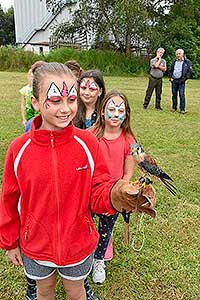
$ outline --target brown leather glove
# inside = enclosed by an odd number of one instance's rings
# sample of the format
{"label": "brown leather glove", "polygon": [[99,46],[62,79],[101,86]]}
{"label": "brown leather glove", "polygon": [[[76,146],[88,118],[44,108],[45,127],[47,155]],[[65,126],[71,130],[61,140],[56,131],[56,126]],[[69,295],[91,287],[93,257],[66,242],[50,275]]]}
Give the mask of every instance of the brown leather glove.
{"label": "brown leather glove", "polygon": [[[145,203],[137,207],[140,212],[143,212],[151,216],[152,217],[156,217],[156,210],[154,208],[156,204],[156,195],[155,190],[152,185],[146,185],[146,186],[142,188],[142,192],[140,197],[144,198],[146,201]],[[141,199],[140,202],[142,201]]]}
{"label": "brown leather glove", "polygon": [[154,208],[156,201],[155,195],[155,191],[152,185],[148,185],[145,187],[139,182],[134,183],[134,182],[124,180],[120,180],[115,183],[116,184],[112,187],[110,195],[111,202],[113,206],[116,210],[120,212],[124,211],[127,213],[134,211],[140,211],[148,214],[153,217],[157,216],[156,215],[156,210],[155,212]]}

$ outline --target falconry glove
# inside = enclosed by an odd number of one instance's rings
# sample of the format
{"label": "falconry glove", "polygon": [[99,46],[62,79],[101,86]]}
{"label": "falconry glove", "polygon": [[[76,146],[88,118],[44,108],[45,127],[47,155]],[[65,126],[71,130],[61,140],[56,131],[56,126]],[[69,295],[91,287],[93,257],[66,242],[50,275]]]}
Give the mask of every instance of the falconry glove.
{"label": "falconry glove", "polygon": [[117,211],[122,213],[123,212],[127,213],[135,211],[138,211],[143,212],[153,217],[157,216],[156,215],[156,211],[154,210],[155,202],[156,204],[155,192],[154,188],[150,185],[148,185],[144,186],[142,183],[138,182],[134,182],[123,180],[121,179],[116,182],[112,188],[110,193],[110,197],[112,205]]}

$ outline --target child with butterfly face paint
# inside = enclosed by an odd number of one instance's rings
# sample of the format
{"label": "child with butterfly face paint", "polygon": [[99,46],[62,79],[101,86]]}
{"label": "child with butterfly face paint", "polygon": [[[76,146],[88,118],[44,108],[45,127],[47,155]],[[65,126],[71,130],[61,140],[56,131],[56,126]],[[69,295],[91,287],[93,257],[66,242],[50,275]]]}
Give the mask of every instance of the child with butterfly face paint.
{"label": "child with butterfly face paint", "polygon": [[98,240],[98,235],[91,217],[91,209],[96,213],[103,213],[116,214],[115,210],[108,199],[111,189],[115,182],[111,178],[104,160],[103,155],[99,149],[99,144],[95,136],[90,132],[81,130],[73,125],[72,121],[77,111],[77,99],[78,89],[77,80],[66,66],[56,63],[46,63],[36,70],[33,77],[33,88],[32,105],[41,114],[34,119],[30,131],[15,139],[11,144],[8,151],[5,164],[0,205],[0,247],[6,250],[9,259],[16,265],[23,265],[25,273],[28,277],[37,281],[37,294],[38,300],[53,300],[56,281],[56,273],[60,274],[69,300],[86,300],[84,285],[84,280],[90,272],[93,261],[93,256]]}
{"label": "child with butterfly face paint", "polygon": [[[130,125],[130,109],[128,101],[124,94],[117,90],[113,90],[107,94],[101,104],[98,118],[96,123],[92,128],[92,130],[100,141],[100,146],[103,151],[105,160],[106,160],[110,173],[115,180],[121,178],[123,179],[130,180],[133,175],[134,167],[134,161],[130,151],[130,144],[135,143],[135,138]],[[92,277],[95,283],[103,283],[106,277],[104,260],[111,260],[113,256],[112,247],[110,244],[112,243],[112,233],[115,222],[119,214],[116,214],[112,216],[99,215],[99,229],[98,231],[100,235],[99,242],[94,257],[94,261]]]}
{"label": "child with butterfly face paint", "polygon": [[79,80],[79,90],[78,109],[77,114],[74,121],[75,125],[80,128],[85,129],[90,127],[95,123],[99,109],[100,104],[105,95],[105,86],[102,74],[99,70],[90,70],[83,72]]}

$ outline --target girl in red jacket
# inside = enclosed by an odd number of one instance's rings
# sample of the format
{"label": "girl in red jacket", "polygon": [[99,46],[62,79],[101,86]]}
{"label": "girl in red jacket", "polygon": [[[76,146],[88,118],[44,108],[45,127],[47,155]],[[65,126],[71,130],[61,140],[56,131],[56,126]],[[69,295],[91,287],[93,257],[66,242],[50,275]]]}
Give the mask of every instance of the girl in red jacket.
{"label": "girl in red jacket", "polygon": [[37,292],[38,300],[53,300],[56,281],[56,271],[60,274],[69,300],[85,300],[86,298],[83,282],[91,270],[93,255],[98,242],[98,235],[91,217],[91,210],[97,214],[107,213],[111,215],[116,213],[115,206],[120,210],[132,211],[136,207],[134,201],[136,193],[132,184],[128,182],[112,180],[109,173],[97,139],[92,133],[74,127],[72,122],[77,110],[77,80],[67,67],[58,63],[45,63],[36,70],[33,77],[33,90],[32,105],[40,114],[34,120],[30,131],[15,139],[11,144],[7,153],[4,170],[0,206],[0,248],[7,250],[8,258],[16,265],[23,265],[25,273],[28,277],[37,281]]}

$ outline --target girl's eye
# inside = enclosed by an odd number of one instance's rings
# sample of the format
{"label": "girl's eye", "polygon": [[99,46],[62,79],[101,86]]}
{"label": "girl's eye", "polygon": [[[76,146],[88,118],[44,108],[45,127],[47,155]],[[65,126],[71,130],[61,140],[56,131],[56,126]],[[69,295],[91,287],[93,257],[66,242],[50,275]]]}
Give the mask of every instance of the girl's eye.
{"label": "girl's eye", "polygon": [[126,111],[123,109],[119,109],[119,113],[124,113]]}
{"label": "girl's eye", "polygon": [[114,112],[116,110],[113,108],[109,108],[107,109],[111,112]]}
{"label": "girl's eye", "polygon": [[86,86],[80,86],[81,89],[85,90],[86,88]]}
{"label": "girl's eye", "polygon": [[61,99],[61,97],[57,96],[53,96],[49,98],[48,101],[49,101],[56,104],[59,103],[60,103]]}
{"label": "girl's eye", "polygon": [[99,89],[95,87],[90,87],[89,90],[92,91],[97,91]]}
{"label": "girl's eye", "polygon": [[77,99],[77,97],[75,96],[70,96],[72,97],[68,98],[68,101],[71,103],[75,102]]}

